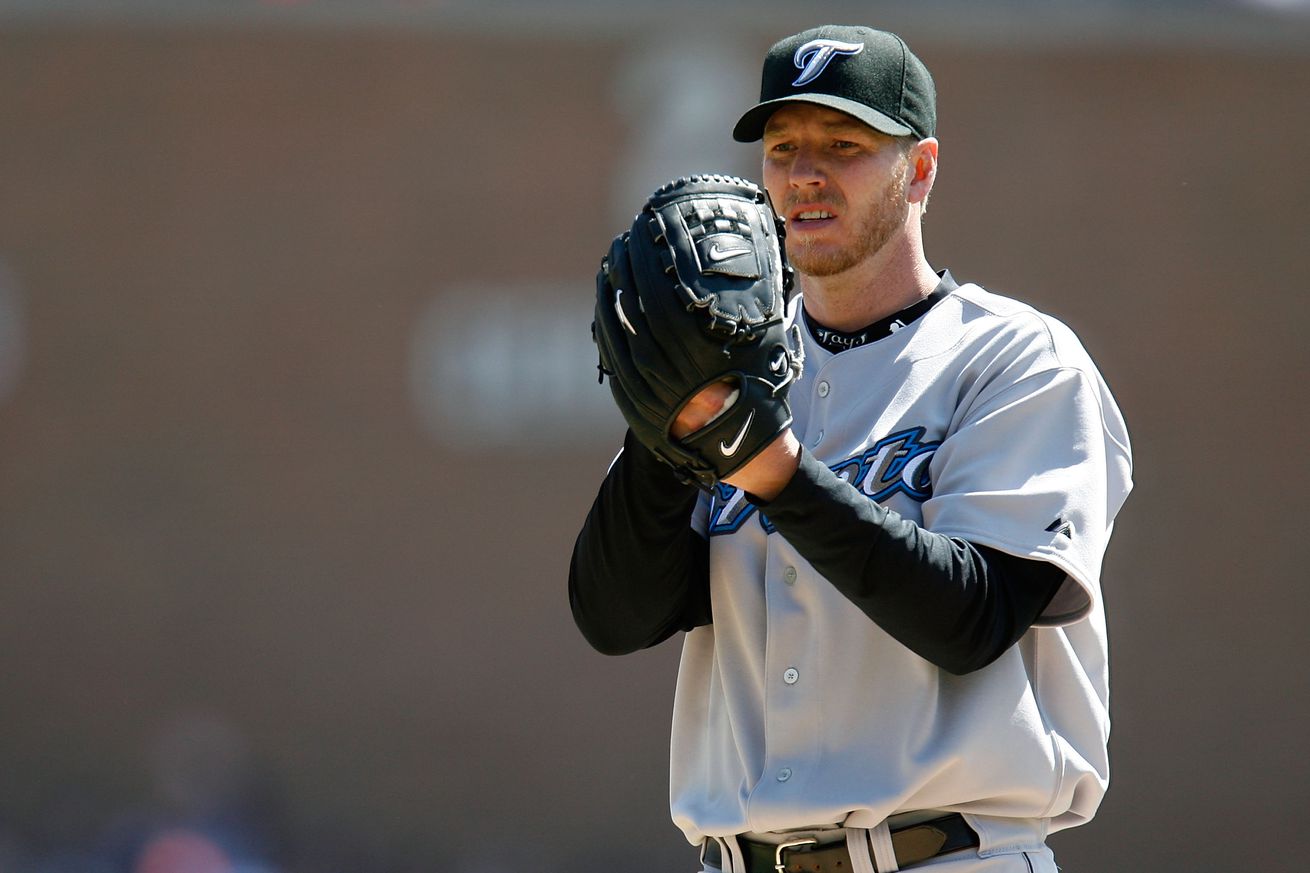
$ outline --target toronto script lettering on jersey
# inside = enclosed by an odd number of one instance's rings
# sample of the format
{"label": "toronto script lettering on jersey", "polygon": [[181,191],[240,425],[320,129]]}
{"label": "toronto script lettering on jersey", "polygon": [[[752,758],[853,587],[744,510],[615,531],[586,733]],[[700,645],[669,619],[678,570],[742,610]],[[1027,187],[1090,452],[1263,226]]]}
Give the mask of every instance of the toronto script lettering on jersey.
{"label": "toronto script lettering on jersey", "polygon": [[[873,500],[880,502],[899,492],[920,503],[931,497],[930,462],[941,441],[924,441],[925,427],[915,427],[892,434],[858,455],[828,466],[838,475]],[[711,496],[708,532],[712,536],[736,532],[756,510],[739,489],[720,483]],[[772,532],[773,528],[764,515],[759,512],[759,521],[766,531]]]}

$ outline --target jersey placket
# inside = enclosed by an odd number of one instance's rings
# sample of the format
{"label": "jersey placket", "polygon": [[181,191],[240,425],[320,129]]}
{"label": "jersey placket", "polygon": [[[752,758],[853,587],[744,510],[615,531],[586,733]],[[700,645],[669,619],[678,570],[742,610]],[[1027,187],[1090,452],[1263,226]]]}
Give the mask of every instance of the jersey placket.
{"label": "jersey placket", "polygon": [[[785,539],[776,533],[766,536],[765,586],[766,626],[764,726],[765,736],[765,762],[747,814],[759,830],[772,829],[779,822],[790,820],[806,794],[805,784],[819,772],[822,753],[822,672],[827,665],[819,664],[817,638],[822,596],[814,587],[825,583]],[[808,390],[803,414],[793,424],[799,438],[812,450],[819,444],[827,421],[831,386],[821,375],[812,383],[797,386]]]}
{"label": "jersey placket", "polygon": [[749,817],[761,830],[773,829],[806,794],[804,784],[815,775],[821,754],[821,691],[823,667],[816,658],[813,573],[781,536],[769,535],[766,542],[765,598],[767,614],[764,711],[763,718],[765,759],[756,790],[751,797]]}

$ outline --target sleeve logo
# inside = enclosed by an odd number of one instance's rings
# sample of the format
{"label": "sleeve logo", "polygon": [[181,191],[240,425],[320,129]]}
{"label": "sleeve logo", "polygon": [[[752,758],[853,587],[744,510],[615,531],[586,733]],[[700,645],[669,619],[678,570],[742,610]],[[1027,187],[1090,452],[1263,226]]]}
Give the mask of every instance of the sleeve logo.
{"label": "sleeve logo", "polygon": [[1073,529],[1071,523],[1062,516],[1057,516],[1055,520],[1043,530],[1070,539],[1073,537]]}

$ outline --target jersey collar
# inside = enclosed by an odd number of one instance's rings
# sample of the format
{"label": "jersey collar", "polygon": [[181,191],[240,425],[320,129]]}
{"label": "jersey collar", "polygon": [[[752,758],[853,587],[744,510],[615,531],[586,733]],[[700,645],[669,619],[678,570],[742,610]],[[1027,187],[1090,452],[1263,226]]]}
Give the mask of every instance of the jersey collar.
{"label": "jersey collar", "polygon": [[854,331],[839,331],[821,324],[806,310],[804,314],[804,321],[812,337],[824,349],[835,354],[846,350],[878,341],[907,326],[924,315],[943,299],[960,287],[947,269],[938,272],[939,282],[930,294],[902,310]]}

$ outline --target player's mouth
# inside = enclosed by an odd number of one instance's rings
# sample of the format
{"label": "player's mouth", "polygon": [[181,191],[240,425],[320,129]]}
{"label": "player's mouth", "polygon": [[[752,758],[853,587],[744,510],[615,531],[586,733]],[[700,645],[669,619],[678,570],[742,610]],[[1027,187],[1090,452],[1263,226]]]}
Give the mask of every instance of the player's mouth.
{"label": "player's mouth", "polygon": [[831,209],[811,204],[807,204],[794,207],[788,213],[788,229],[805,230],[813,230],[827,227],[837,219],[837,214]]}

